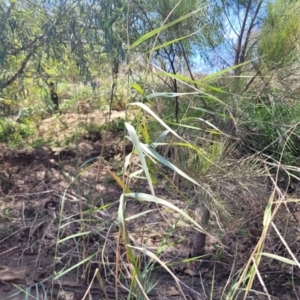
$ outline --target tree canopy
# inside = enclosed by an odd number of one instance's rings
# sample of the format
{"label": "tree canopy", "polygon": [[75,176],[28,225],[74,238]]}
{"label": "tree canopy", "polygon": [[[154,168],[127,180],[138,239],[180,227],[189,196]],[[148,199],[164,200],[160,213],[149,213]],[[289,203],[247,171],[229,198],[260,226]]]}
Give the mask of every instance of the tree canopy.
{"label": "tree canopy", "polygon": [[[145,62],[150,61],[166,71],[175,74],[179,71],[188,71],[192,79],[194,71],[199,73],[210,65],[213,70],[239,65],[251,60],[258,58],[271,68],[278,67],[293,61],[296,57],[298,45],[298,29],[299,1],[282,1],[278,0],[273,3],[261,0],[209,1],[202,0],[172,1],[163,0],[155,1],[134,0],[130,1],[109,0],[97,1],[58,1],[54,0],[44,1],[0,1],[0,29],[1,27],[0,64],[2,70],[0,78],[0,91],[17,82],[20,87],[27,71],[34,78],[40,77],[46,80],[50,75],[47,66],[53,62],[73,64],[73,68],[85,81],[91,79],[91,67],[109,62],[112,72],[117,72],[119,64],[129,59],[128,53],[134,56],[143,55]],[[190,16],[152,36],[129,52],[129,46],[148,32],[177,20],[186,15]],[[176,81],[169,82],[171,90],[176,90]],[[242,68],[235,68],[236,74],[240,74]],[[195,58],[199,63],[193,65]]]}

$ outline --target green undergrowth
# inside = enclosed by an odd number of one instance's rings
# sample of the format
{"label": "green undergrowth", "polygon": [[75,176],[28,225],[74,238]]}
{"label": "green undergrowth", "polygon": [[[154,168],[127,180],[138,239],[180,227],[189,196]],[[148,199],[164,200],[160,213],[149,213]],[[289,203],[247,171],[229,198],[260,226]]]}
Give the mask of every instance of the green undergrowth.
{"label": "green undergrowth", "polygon": [[[183,282],[173,266],[178,262],[188,269],[193,263],[199,266],[195,274],[201,283],[201,255],[193,255],[194,249],[183,258],[176,251],[176,246],[182,243],[197,245],[200,231],[210,242],[210,249],[204,259],[210,262],[213,270],[204,281],[211,287],[209,299],[215,299],[215,277],[225,264],[228,277],[217,287],[223,294],[218,298],[227,300],[244,298],[262,286],[258,293],[265,293],[271,300],[260,272],[260,266],[269,267],[269,258],[284,269],[300,265],[296,256],[289,248],[287,237],[294,234],[281,236],[289,229],[286,222],[291,216],[288,209],[276,219],[281,207],[289,208],[288,204],[297,203],[298,199],[291,200],[278,186],[281,172],[288,177],[299,175],[298,151],[300,106],[282,93],[278,95],[278,90],[264,90],[259,96],[254,92],[243,92],[244,78],[232,80],[227,87],[215,83],[228,72],[232,72],[235,66],[200,79],[196,82],[185,75],[162,72],[163,84],[149,88],[143,79],[132,83],[125,74],[112,84],[108,79],[96,89],[88,84],[58,82],[58,92],[61,98],[62,115],[73,117],[72,126],[58,114],[52,116],[42,136],[37,133],[34,125],[42,123],[35,118],[36,113],[30,114],[18,122],[4,118],[1,124],[0,139],[9,144],[18,145],[30,138],[33,148],[45,144],[62,147],[77,143],[83,134],[105,131],[124,133],[124,141],[132,143],[133,150],[106,155],[113,168],[103,168],[103,160],[96,158],[97,168],[90,169],[96,165],[84,161],[82,169],[76,165],[76,174],[68,177],[68,186],[61,197],[60,211],[56,219],[58,226],[55,249],[53,281],[59,280],[74,269],[106,291],[107,281],[118,292],[121,286],[126,286],[127,299],[148,299],[148,294],[162,278],[155,277],[159,268],[169,275],[184,298],[185,294],[182,290]],[[109,109],[126,109],[132,119],[116,118],[109,121],[89,120],[85,110],[96,110],[104,108],[108,113]],[[104,182],[114,182],[119,189],[106,204],[94,190]],[[68,191],[72,189],[72,201],[78,201],[79,205],[73,220],[63,214]],[[58,254],[64,252],[60,247],[70,241],[74,242],[75,254],[70,259],[69,263],[62,266]],[[167,22],[159,28],[151,31],[131,45],[130,50],[168,28]],[[151,228],[160,237],[153,248],[146,243]],[[73,222],[77,225],[76,229],[66,236],[62,234]],[[86,273],[96,261],[97,265],[94,277]],[[80,184],[86,172],[92,171],[85,186]],[[178,90],[171,91],[169,82],[175,78]],[[126,210],[133,202],[139,209],[134,212]],[[181,15],[172,25],[185,20],[189,15]],[[275,252],[273,245],[280,242],[282,251]],[[177,254],[171,258],[166,256],[169,248]],[[202,212],[209,212],[205,220]],[[107,178],[101,178],[103,169]],[[114,212],[106,211],[113,206]],[[188,240],[187,231],[192,232]],[[131,231],[138,226],[138,232]],[[133,239],[133,233],[140,236]],[[176,100],[179,106],[176,112]],[[194,86],[191,93],[191,82]],[[117,161],[119,166],[112,165]]]}
{"label": "green undergrowth", "polygon": [[0,143],[7,143],[10,147],[15,148],[26,145],[25,144],[27,139],[35,134],[36,132],[35,124],[31,121],[28,119],[23,119],[20,123],[10,119],[5,118],[1,118],[3,119],[0,119]]}

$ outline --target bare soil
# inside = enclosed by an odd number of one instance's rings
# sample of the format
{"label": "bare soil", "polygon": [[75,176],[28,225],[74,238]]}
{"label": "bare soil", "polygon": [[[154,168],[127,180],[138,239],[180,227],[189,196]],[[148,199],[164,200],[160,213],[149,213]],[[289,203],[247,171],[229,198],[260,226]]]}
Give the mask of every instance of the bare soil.
{"label": "bare soil", "polygon": [[[28,299],[83,299],[88,290],[89,299],[126,299],[128,295],[126,287],[130,285],[129,269],[122,240],[119,239],[119,229],[117,217],[122,189],[112,177],[111,173],[117,174],[121,171],[123,150],[128,154],[131,150],[130,144],[123,141],[123,133],[103,132],[83,135],[76,145],[65,148],[54,148],[44,147],[37,149],[9,150],[3,144],[0,159],[0,299],[25,299],[24,291],[31,295]],[[248,230],[244,233],[237,229],[221,233],[218,238],[208,237],[206,245],[204,258],[193,263],[183,262],[191,256],[193,238],[197,232],[191,224],[180,219],[179,214],[162,207],[146,204],[133,200],[126,203],[126,216],[132,216],[148,210],[150,212],[127,222],[131,245],[135,247],[144,246],[155,254],[160,248],[161,243],[167,235],[167,245],[160,254],[160,259],[165,262],[182,282],[181,287],[186,299],[222,299],[222,295],[228,279],[246,263],[262,231],[262,212],[256,219],[251,216],[244,225]],[[269,293],[277,300],[300,299],[300,273],[297,267],[288,268],[274,259],[270,259],[260,265],[260,272]],[[183,299],[180,289],[169,273],[158,264],[154,264],[152,274],[142,285],[152,281],[157,283],[148,295],[149,299]],[[294,253],[299,257],[300,241],[297,209],[288,207],[294,211],[287,217],[287,211],[279,212],[278,218],[284,217],[284,222],[288,222],[285,233],[285,237]],[[156,186],[156,195],[183,209],[193,216],[193,206],[187,204],[165,181]],[[291,258],[275,233],[269,235],[266,250]],[[248,299],[268,299],[258,279],[253,286],[255,290]],[[149,192],[147,184],[140,180],[130,185],[134,191]],[[140,257],[141,272],[149,260],[140,252],[135,250],[135,255]],[[118,294],[115,288],[116,262],[121,273]],[[50,130],[49,119],[39,127],[46,132]],[[86,231],[90,234],[67,239],[73,235]],[[95,255],[85,263],[79,263],[89,255]],[[73,120],[77,116],[63,116]],[[176,223],[177,227],[173,231],[172,226]],[[92,279],[96,272],[96,280]]]}

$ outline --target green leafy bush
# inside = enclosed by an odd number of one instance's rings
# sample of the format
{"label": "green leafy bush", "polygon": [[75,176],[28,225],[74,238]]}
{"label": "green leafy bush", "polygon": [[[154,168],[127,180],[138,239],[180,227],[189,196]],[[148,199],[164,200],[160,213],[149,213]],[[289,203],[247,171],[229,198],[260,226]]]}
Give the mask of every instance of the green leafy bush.
{"label": "green leafy bush", "polygon": [[22,143],[25,139],[34,134],[35,130],[35,127],[33,122],[28,119],[24,118],[23,120],[22,118],[22,123],[19,123],[11,119],[1,119],[0,122],[0,142],[5,143],[9,143],[13,146],[17,146]]}
{"label": "green leafy bush", "polygon": [[96,123],[92,122],[91,123],[85,124],[84,123],[84,128],[87,132],[92,133],[100,132],[103,128],[103,125],[100,125]]}

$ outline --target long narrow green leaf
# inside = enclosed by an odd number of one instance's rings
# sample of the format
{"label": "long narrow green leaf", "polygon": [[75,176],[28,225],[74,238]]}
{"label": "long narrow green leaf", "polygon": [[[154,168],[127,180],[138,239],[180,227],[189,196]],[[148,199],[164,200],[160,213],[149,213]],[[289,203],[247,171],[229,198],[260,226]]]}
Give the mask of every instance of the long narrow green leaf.
{"label": "long narrow green leaf", "polygon": [[[203,112],[206,113],[218,116],[224,118],[228,117],[224,114],[220,114],[222,113],[215,112],[199,107],[189,107],[192,109],[198,110]],[[187,117],[186,119],[188,119]]]}
{"label": "long narrow green leaf", "polygon": [[199,8],[201,9],[196,10],[181,17],[175,20],[164,25],[149,32],[141,37],[128,48],[131,49],[132,49],[138,46],[138,45],[154,36],[160,32],[182,21],[186,19],[192,15],[195,14],[203,8]]}
{"label": "long narrow green leaf", "polygon": [[232,66],[227,68],[214,73],[206,76],[203,80],[207,81],[215,78],[219,76],[227,73],[231,71],[241,67],[250,63],[252,60],[248,61],[247,61],[238,65]]}
{"label": "long narrow green leaf", "polygon": [[208,121],[201,118],[195,118],[195,119],[200,121],[208,125],[217,131],[217,132],[221,133],[223,132],[211,123]]}
{"label": "long narrow green leaf", "polygon": [[210,234],[208,232],[204,230],[200,224],[199,224],[192,218],[182,210],[176,206],[169,202],[163,199],[149,194],[143,193],[139,193],[135,192],[137,193],[128,193],[123,196],[128,197],[148,202],[152,202],[166,207],[172,210],[177,212],[181,215],[186,219],[196,226],[200,231],[206,234]]}
{"label": "long narrow green leaf", "polygon": [[71,267],[63,271],[62,271],[55,275],[55,278],[54,276],[53,280],[57,280],[58,279],[64,275],[68,273],[72,270],[78,267],[88,261],[92,259],[97,253],[94,253],[83,260],[79,262]]}
{"label": "long narrow green leaf", "polygon": [[142,95],[144,96],[145,95],[145,91],[144,90],[139,84],[135,83],[131,84],[131,87],[135,89],[137,91]]}
{"label": "long narrow green leaf", "polygon": [[[183,123],[178,124],[174,122],[168,121],[165,123],[172,125],[184,128],[187,128],[199,131],[204,131],[201,127],[197,127],[189,125],[181,124]],[[183,119],[183,120],[187,120],[190,118],[185,118],[187,119]]]}
{"label": "long narrow green leaf", "polygon": [[[122,193],[120,197],[119,203],[118,216],[118,221],[124,242],[126,244],[128,244],[130,240],[126,226],[125,213],[126,203],[126,199],[124,195],[124,193]],[[127,254],[130,261],[133,264],[134,268],[138,275],[139,277],[139,270],[137,267],[137,260],[136,260],[132,249],[127,247]],[[132,280],[134,280],[133,277]]]}
{"label": "long narrow green leaf", "polygon": [[132,152],[130,153],[125,157],[123,169],[123,173],[126,171],[130,164],[132,153]]}
{"label": "long narrow green leaf", "polygon": [[294,261],[285,257],[280,256],[275,254],[263,252],[259,254],[270,258],[275,259],[284,263],[292,265],[296,265],[298,264]]}
{"label": "long narrow green leaf", "polygon": [[155,51],[165,47],[169,45],[177,42],[181,40],[185,39],[194,35],[199,32],[199,30],[191,34],[178,38],[174,39],[175,40],[168,41],[162,44],[151,49],[151,51]]}
{"label": "long narrow green leaf", "polygon": [[164,140],[167,135],[168,135],[169,131],[170,130],[166,130],[162,132],[156,140],[155,143],[159,143]]}
{"label": "long narrow green leaf", "polygon": [[91,232],[89,231],[85,232],[80,232],[66,237],[58,241],[58,244],[62,243],[70,239],[81,236],[86,235],[87,235]]}
{"label": "long narrow green leaf", "polygon": [[119,225],[123,232],[123,228],[124,229],[126,224],[125,223],[125,219],[124,217],[126,204],[124,194],[122,193],[119,200],[118,217],[117,217]]}
{"label": "long narrow green leaf", "polygon": [[[152,156],[160,162],[172,170],[177,173],[184,178],[196,185],[202,188],[204,187],[196,181],[185,173],[180,169],[176,166],[174,165],[158,153],[149,146],[144,144],[141,145],[141,146],[144,152]],[[214,163],[212,162],[204,156],[202,157],[206,158],[210,163]],[[217,167],[219,167],[218,166],[214,164]]]}
{"label": "long narrow green leaf", "polygon": [[[178,74],[174,74],[166,72],[161,69],[155,65],[154,66],[154,67],[161,70],[161,72],[157,72],[156,74],[158,74],[175,79],[183,83],[186,83],[192,80]],[[214,100],[219,103],[226,107],[227,106],[226,103],[225,103],[218,98],[194,87],[190,86],[191,87],[198,91],[198,94],[200,94],[204,95],[213,100]],[[222,90],[214,87],[201,84],[204,87],[206,87],[217,92],[223,92]],[[184,79],[184,80],[182,79],[183,77]]]}
{"label": "long narrow green leaf", "polygon": [[151,212],[157,210],[155,209],[150,209],[152,210],[143,211],[139,213],[132,216],[127,217],[125,220],[128,222],[128,221],[132,221],[133,220],[141,217]]}
{"label": "long narrow green leaf", "polygon": [[265,227],[269,225],[271,221],[272,212],[271,207],[272,209],[272,204],[270,203],[268,203],[265,209],[263,221],[263,226]]}
{"label": "long narrow green leaf", "polygon": [[[162,71],[157,72],[156,74],[159,75],[166,77],[171,77],[175,79],[179,80],[185,83],[190,83],[198,85],[214,91],[220,93],[226,93],[225,91],[221,89],[211,85],[209,85],[203,81],[207,78],[206,77],[202,79],[200,80],[202,81],[196,80],[194,80],[188,77],[184,76],[180,74],[175,74],[166,72],[162,70]],[[214,75],[209,75],[212,76]]]}
{"label": "long narrow green leaf", "polygon": [[154,195],[155,194],[154,189],[152,182],[152,181],[147,165],[141,146],[142,143],[139,140],[135,130],[133,126],[130,124],[126,122],[125,121],[125,126],[128,132],[132,143],[138,154],[139,159],[145,174],[148,181],[149,186],[152,194]]}
{"label": "long narrow green leaf", "polygon": [[200,93],[198,92],[179,93],[165,92],[160,92],[158,93],[154,93],[147,95],[147,98],[150,99],[160,97],[165,97],[172,98],[181,96],[192,95],[197,95]]}
{"label": "long narrow green leaf", "polygon": [[146,111],[154,118],[165,128],[175,136],[181,140],[185,141],[183,142],[188,142],[185,140],[172,129],[162,120],[147,106],[144,104],[139,102],[135,102],[133,103],[128,104],[131,105],[135,105],[140,107]]}

